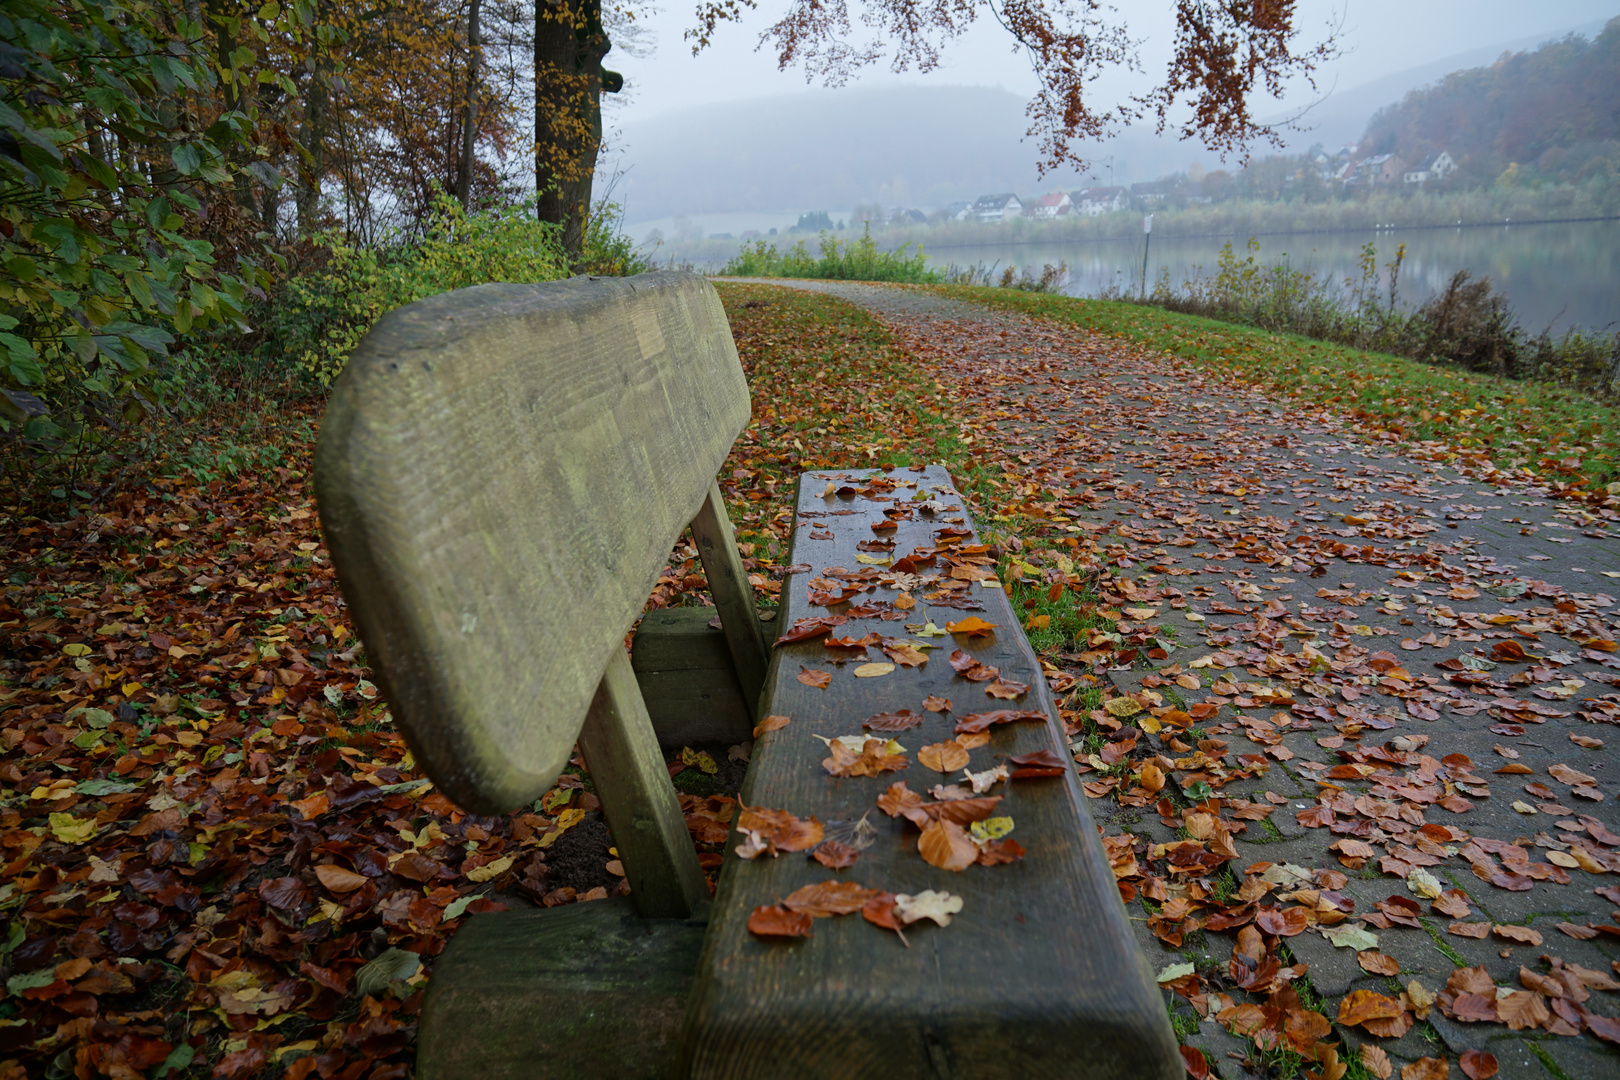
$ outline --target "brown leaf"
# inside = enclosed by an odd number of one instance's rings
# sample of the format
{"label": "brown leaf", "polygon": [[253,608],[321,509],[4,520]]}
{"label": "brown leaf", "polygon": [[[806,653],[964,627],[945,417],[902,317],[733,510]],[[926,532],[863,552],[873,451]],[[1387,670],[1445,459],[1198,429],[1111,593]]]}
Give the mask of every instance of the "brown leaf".
{"label": "brown leaf", "polygon": [[1005,838],[989,842],[982,848],[977,857],[978,865],[990,866],[1006,864],[1021,860],[1026,854],[1025,850],[1014,838]]}
{"label": "brown leaf", "polygon": [[859,852],[856,848],[836,840],[826,840],[812,851],[812,855],[822,866],[835,870],[849,868],[858,860]]}
{"label": "brown leaf", "polygon": [[790,717],[783,715],[767,715],[752,729],[752,736],[756,739],[760,738],[763,734],[785,728],[791,721]]}
{"label": "brown leaf", "polygon": [[1393,1071],[1393,1067],[1386,1052],[1372,1042],[1362,1043],[1359,1052],[1360,1060],[1370,1073],[1378,1080],[1389,1080]]}
{"label": "brown leaf", "polygon": [[862,908],[862,916],[866,921],[883,928],[895,931],[904,943],[903,924],[895,914],[896,894],[889,892],[882,892],[867,901]]}
{"label": "brown leaf", "polygon": [[841,616],[824,616],[798,620],[781,636],[772,644],[777,646],[799,642],[822,636],[849,620]]}
{"label": "brown leaf", "polygon": [[1496,1001],[1496,1010],[1499,1017],[1510,1029],[1516,1031],[1543,1027],[1550,1018],[1551,1014],[1541,994],[1520,990],[1501,997]]}
{"label": "brown leaf", "polygon": [[878,714],[863,721],[863,726],[869,730],[890,733],[905,731],[921,725],[925,718],[924,714],[908,709],[902,709],[895,712]]}
{"label": "brown leaf", "polygon": [[1353,991],[1341,1001],[1336,1019],[1338,1023],[1352,1026],[1362,1024],[1371,1019],[1388,1018],[1398,1018],[1403,1010],[1399,1001],[1366,989],[1359,989]]}
{"label": "brown leaf", "polygon": [[881,890],[863,887],[852,881],[829,880],[821,883],[803,886],[781,901],[781,906],[791,911],[803,912],[814,917],[826,917],[849,914],[861,909],[867,901],[881,894]]}
{"label": "brown leaf", "polygon": [[1179,1049],[1187,1073],[1195,1080],[1207,1080],[1210,1074],[1209,1064],[1201,1050],[1183,1045]]}
{"label": "brown leaf", "polygon": [[1517,642],[1510,640],[1504,640],[1496,643],[1492,650],[1490,659],[1500,662],[1526,662],[1531,658]]}
{"label": "brown leaf", "polygon": [[1497,1074],[1499,1066],[1497,1061],[1491,1053],[1475,1049],[1469,1049],[1462,1053],[1459,1060],[1459,1068],[1469,1080],[1487,1080]]}
{"label": "brown leaf", "polygon": [[971,714],[961,717],[955,727],[954,732],[960,734],[983,732],[996,725],[1024,721],[1046,722],[1049,718],[1043,710],[1018,710],[1004,709],[981,713]]}
{"label": "brown leaf", "polygon": [[1449,1009],[1443,1009],[1449,1017],[1460,1022],[1495,1022],[1499,1019],[1493,987],[1492,993],[1488,995],[1473,993],[1458,993],[1452,1001]]}
{"label": "brown leaf", "polygon": [[811,937],[812,918],[809,914],[793,911],[778,905],[755,907],[747,922],[747,929],[758,936],[784,938]]}
{"label": "brown leaf", "polygon": [[1398,974],[1400,970],[1400,963],[1392,957],[1373,950],[1367,950],[1357,954],[1358,962],[1362,969],[1373,974],[1387,976],[1393,976]]}
{"label": "brown leaf", "polygon": [[1449,1073],[1449,1065],[1443,1058],[1423,1057],[1403,1067],[1400,1074],[1401,1080],[1447,1080]]}
{"label": "brown leaf", "polygon": [[868,737],[861,753],[857,755],[839,740],[833,740],[829,747],[831,756],[822,761],[823,768],[831,775],[844,778],[872,776],[908,768],[910,761],[902,754],[889,754],[885,752],[886,741]]}
{"label": "brown leaf", "polygon": [[[283,910],[291,910],[297,908],[310,900],[311,894],[309,888],[296,877],[280,877],[261,881],[258,890],[265,902],[272,907]],[[361,878],[362,885],[365,879]]]}
{"label": "brown leaf", "polygon": [[951,703],[949,699],[934,695],[929,695],[924,702],[924,707],[927,711],[936,713],[947,712],[951,710]]}
{"label": "brown leaf", "polygon": [[1471,913],[1466,894],[1458,889],[1446,889],[1431,904],[1434,913],[1445,915],[1455,919],[1463,919],[1468,917]]}
{"label": "brown leaf", "polygon": [[1449,934],[1474,939],[1483,939],[1490,935],[1492,924],[1485,922],[1472,923],[1458,921],[1450,924],[1447,929]]}
{"label": "brown leaf", "polygon": [[1492,930],[1497,937],[1523,944],[1538,946],[1543,943],[1543,936],[1537,931],[1529,927],[1513,925],[1495,924]]}
{"label": "brown leaf", "polygon": [[800,671],[796,677],[798,681],[808,686],[824,689],[829,686],[832,679],[832,673],[826,670],[810,669],[801,666]]}
{"label": "brown leaf", "polygon": [[900,815],[908,810],[922,806],[925,801],[921,795],[911,791],[905,782],[895,782],[877,799],[877,806],[892,818]]}
{"label": "brown leaf", "polygon": [[1005,700],[1013,700],[1028,692],[1029,684],[1007,679],[1003,677],[998,677],[986,687],[986,693],[992,697]]}
{"label": "brown leaf", "polygon": [[969,764],[970,754],[956,741],[949,741],[925,746],[917,751],[917,759],[920,764],[935,771],[948,774],[964,768]]}
{"label": "brown leaf", "polygon": [[1288,937],[1296,936],[1309,927],[1309,913],[1302,907],[1293,907],[1285,909],[1264,907],[1257,910],[1255,918],[1255,925],[1259,930],[1268,935]]}
{"label": "brown leaf", "polygon": [[925,861],[938,868],[955,871],[962,871],[975,862],[979,853],[977,847],[960,825],[948,820],[933,820],[924,828],[918,840],[918,850]]}
{"label": "brown leaf", "polygon": [[331,892],[341,894],[354,891],[364,886],[369,879],[357,873],[335,865],[327,864],[314,867],[317,878]]}
{"label": "brown leaf", "polygon": [[793,852],[808,850],[823,841],[823,826],[816,818],[802,820],[783,810],[741,807],[737,822],[738,829],[758,833],[778,850]]}
{"label": "brown leaf", "polygon": [[991,816],[1002,796],[982,796],[927,803],[905,812],[906,817],[921,827],[925,821],[944,820],[965,826]]}

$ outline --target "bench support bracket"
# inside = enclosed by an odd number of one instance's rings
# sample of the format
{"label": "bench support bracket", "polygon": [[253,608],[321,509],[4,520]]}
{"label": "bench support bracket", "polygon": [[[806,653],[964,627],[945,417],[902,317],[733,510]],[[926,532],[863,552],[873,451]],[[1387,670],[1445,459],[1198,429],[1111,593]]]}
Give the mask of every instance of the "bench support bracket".
{"label": "bench support bracket", "polygon": [[638,913],[647,918],[686,918],[709,900],[709,893],[627,653],[616,649],[601,680],[579,736],[579,745],[616,844]]}
{"label": "bench support bracket", "polygon": [[753,597],[753,592],[736,546],[733,529],[726,510],[722,493],[717,482],[712,482],[706,500],[690,525],[734,663],[745,704],[754,720],[759,697],[764,685],[769,655]]}

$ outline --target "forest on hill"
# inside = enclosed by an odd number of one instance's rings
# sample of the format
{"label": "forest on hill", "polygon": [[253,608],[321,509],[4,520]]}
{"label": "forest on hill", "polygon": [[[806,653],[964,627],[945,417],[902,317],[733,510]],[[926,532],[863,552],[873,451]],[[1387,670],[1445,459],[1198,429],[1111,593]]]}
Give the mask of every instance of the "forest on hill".
{"label": "forest on hill", "polygon": [[1531,51],[1504,55],[1491,65],[1453,72],[1432,85],[1409,93],[1401,103],[1380,110],[1370,121],[1360,149],[1367,154],[1395,153],[1408,168],[1419,168],[1444,150],[1459,164],[1455,183],[1472,188],[1499,182],[1506,186],[1542,183],[1580,183],[1620,179],[1620,19],[1616,17],[1591,41],[1574,34]]}

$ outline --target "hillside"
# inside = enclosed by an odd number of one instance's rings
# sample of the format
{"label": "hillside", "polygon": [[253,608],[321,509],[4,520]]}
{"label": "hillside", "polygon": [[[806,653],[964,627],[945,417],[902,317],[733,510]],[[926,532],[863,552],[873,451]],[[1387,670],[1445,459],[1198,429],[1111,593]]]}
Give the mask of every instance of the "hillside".
{"label": "hillside", "polygon": [[1573,35],[1528,52],[1505,54],[1491,65],[1452,72],[1431,86],[1408,93],[1402,102],[1375,113],[1368,126],[1360,149],[1367,154],[1393,153],[1412,168],[1446,150],[1460,167],[1453,183],[1473,188],[1500,180],[1508,184],[1541,181],[1574,182],[1620,177],[1620,39],[1620,18],[1615,18],[1592,41]]}

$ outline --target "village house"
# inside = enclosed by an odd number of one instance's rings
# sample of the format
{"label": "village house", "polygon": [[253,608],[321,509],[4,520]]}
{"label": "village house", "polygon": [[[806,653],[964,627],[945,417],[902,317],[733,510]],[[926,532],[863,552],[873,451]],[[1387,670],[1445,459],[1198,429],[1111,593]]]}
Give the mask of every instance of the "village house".
{"label": "village house", "polygon": [[1035,218],[1050,219],[1068,215],[1072,209],[1072,200],[1066,192],[1058,191],[1045,194],[1026,207],[1023,212],[1027,216]]}
{"label": "village house", "polygon": [[1405,172],[1404,179],[1407,184],[1421,184],[1431,181],[1442,181],[1457,169],[1456,164],[1447,151],[1442,151],[1434,159],[1427,168]]}
{"label": "village house", "polygon": [[1139,209],[1152,209],[1162,203],[1169,194],[1170,186],[1167,181],[1157,181],[1133,183],[1130,187],[1130,199]]}
{"label": "village house", "polygon": [[1019,216],[1022,211],[1022,204],[1014,193],[1003,193],[982,196],[973,203],[972,212],[980,223],[998,222]]}
{"label": "village house", "polygon": [[1380,185],[1392,183],[1403,175],[1401,163],[1393,154],[1382,154],[1365,158],[1351,166],[1351,171],[1344,179],[1346,183]]}
{"label": "village house", "polygon": [[1124,209],[1127,203],[1126,189],[1122,186],[1091,187],[1072,194],[1071,199],[1076,212],[1090,216],[1097,216],[1106,213]]}

